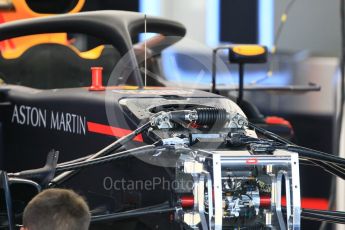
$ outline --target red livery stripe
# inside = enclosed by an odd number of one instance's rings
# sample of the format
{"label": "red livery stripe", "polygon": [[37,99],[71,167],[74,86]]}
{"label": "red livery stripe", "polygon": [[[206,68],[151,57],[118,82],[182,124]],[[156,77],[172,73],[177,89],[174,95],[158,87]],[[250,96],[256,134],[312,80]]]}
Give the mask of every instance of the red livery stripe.
{"label": "red livery stripe", "polygon": [[[91,132],[101,134],[118,137],[122,137],[132,132],[132,130],[125,129],[101,124],[92,122],[87,122],[88,131]],[[133,139],[134,140],[139,142],[143,142],[143,139],[141,134],[140,134]]]}

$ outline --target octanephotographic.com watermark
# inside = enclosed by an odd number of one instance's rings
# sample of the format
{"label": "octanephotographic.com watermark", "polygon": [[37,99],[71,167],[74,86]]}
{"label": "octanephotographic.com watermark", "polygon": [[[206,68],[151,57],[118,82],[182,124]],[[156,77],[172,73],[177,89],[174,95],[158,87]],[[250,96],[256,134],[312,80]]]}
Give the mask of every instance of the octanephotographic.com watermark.
{"label": "octanephotographic.com watermark", "polygon": [[188,190],[192,190],[194,185],[192,180],[186,180],[182,179],[178,181],[174,180],[169,180],[163,177],[154,177],[150,179],[144,180],[134,180],[122,178],[120,180],[119,178],[115,179],[111,177],[105,177],[103,180],[103,188],[108,191],[110,190],[123,191],[150,191],[158,189],[163,190],[184,190],[184,191]]}

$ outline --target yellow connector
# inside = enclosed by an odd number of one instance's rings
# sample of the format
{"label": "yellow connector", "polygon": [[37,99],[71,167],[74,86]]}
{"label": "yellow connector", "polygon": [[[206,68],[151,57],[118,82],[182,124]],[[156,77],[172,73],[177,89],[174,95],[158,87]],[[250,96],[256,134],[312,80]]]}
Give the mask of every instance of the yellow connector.
{"label": "yellow connector", "polygon": [[257,45],[237,45],[239,46],[235,46],[232,48],[233,52],[239,54],[237,55],[250,56],[255,56],[264,54],[266,51],[264,47]]}

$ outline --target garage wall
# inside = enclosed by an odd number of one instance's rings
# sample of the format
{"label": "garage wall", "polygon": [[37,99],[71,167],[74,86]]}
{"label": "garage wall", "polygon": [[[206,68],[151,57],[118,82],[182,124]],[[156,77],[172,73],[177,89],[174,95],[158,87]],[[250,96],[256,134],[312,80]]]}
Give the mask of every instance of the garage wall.
{"label": "garage wall", "polygon": [[[340,34],[340,25],[339,0],[296,0],[288,16],[288,20],[285,26],[278,44],[278,48],[290,51],[296,51],[304,49],[309,50],[313,53],[325,56],[340,56],[340,45],[341,41]],[[172,1],[166,0],[160,0],[161,4],[161,16],[177,20],[186,25],[188,32],[188,37],[203,43],[207,43],[207,35],[210,33],[218,33],[217,28],[212,31],[212,26],[207,26],[209,20],[208,15],[213,9],[209,8],[208,0],[191,0],[193,1],[177,0]],[[286,5],[291,0],[273,0],[275,20],[274,26],[276,31],[279,24],[281,14]],[[266,0],[258,0],[261,1],[268,1]]]}
{"label": "garage wall", "polygon": [[[290,11],[287,22],[278,45],[279,48],[294,51],[305,49],[312,51],[314,53],[322,55],[339,56],[340,54],[340,46],[341,42],[340,33],[340,0],[296,0],[296,1]],[[279,27],[278,26],[281,14],[286,4],[289,0],[274,0],[275,18],[275,28]]]}
{"label": "garage wall", "polygon": [[162,11],[161,14],[162,16],[170,19],[179,21],[185,25],[187,29],[187,34],[188,38],[204,43],[207,41],[205,36],[206,30],[206,0],[196,0],[198,1],[193,0],[189,1],[183,0],[161,0]]}

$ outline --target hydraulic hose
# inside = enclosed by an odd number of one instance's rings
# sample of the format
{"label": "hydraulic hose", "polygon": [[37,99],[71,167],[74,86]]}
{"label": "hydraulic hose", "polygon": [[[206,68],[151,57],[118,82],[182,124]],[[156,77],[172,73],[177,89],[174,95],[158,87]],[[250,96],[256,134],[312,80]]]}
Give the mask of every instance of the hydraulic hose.
{"label": "hydraulic hose", "polygon": [[282,149],[287,150],[293,152],[297,152],[302,159],[308,161],[330,173],[343,179],[345,179],[345,159],[340,157],[328,154],[320,151],[314,150],[296,145],[289,141],[273,133],[259,127],[249,122],[248,127],[252,128],[266,137],[272,139],[281,143],[285,144],[285,146],[278,146],[273,147],[276,149]]}
{"label": "hydraulic hose", "polygon": [[314,210],[312,209],[302,209],[301,216],[301,218],[311,220],[317,221],[324,222],[332,223],[345,224],[345,212],[335,211]]}
{"label": "hydraulic hose", "polygon": [[279,148],[287,150],[292,152],[296,152],[299,153],[299,156],[307,158],[313,160],[323,161],[340,165],[345,166],[345,159],[343,158],[332,155],[322,152],[306,148],[298,146],[292,145],[294,146],[289,145],[287,146],[277,147]]}
{"label": "hydraulic hose", "polygon": [[293,145],[295,144],[271,132],[257,126],[250,122],[248,122],[248,127],[253,129],[264,136],[279,142],[284,144]]}
{"label": "hydraulic hose", "polygon": [[133,210],[123,212],[108,214],[93,216],[91,217],[91,221],[92,223],[110,221],[117,221],[125,219],[133,218],[142,216],[146,215],[159,214],[168,213],[176,211],[176,207],[164,207],[167,205],[165,205],[161,207],[150,207]]}
{"label": "hydraulic hose", "polygon": [[[127,135],[117,140],[96,153],[87,158],[83,161],[79,162],[77,158],[74,162],[78,162],[80,163],[90,161],[99,157],[105,156],[106,155],[117,150],[125,144],[130,141],[138,135],[147,130],[150,126],[151,128],[151,124],[152,123],[148,122],[138,128]],[[62,183],[67,180],[78,172],[76,171],[66,171],[54,178],[51,184],[53,185]],[[80,167],[83,168],[85,167]]]}
{"label": "hydraulic hose", "polygon": [[78,170],[82,169],[86,167],[95,166],[100,164],[104,164],[112,161],[121,159],[125,157],[138,155],[151,152],[155,152],[156,148],[156,146],[152,145],[148,145],[144,146],[129,150],[116,153],[106,156],[101,157],[87,161],[81,162],[77,162],[65,165],[59,166],[56,168],[56,172],[62,172],[74,170]]}

